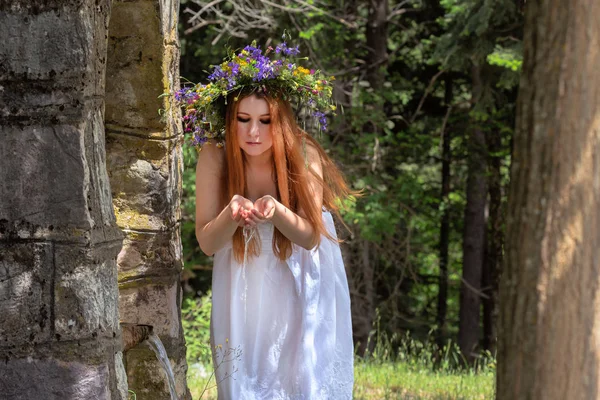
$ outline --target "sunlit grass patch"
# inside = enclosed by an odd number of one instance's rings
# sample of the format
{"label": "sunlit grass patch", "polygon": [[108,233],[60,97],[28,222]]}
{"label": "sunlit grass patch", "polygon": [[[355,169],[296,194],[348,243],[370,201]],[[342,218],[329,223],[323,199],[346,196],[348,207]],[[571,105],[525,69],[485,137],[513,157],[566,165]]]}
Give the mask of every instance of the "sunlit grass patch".
{"label": "sunlit grass patch", "polygon": [[[381,400],[394,399],[411,400],[415,399],[432,400],[485,400],[494,398],[494,374],[491,370],[479,373],[468,372],[458,373],[436,372],[424,370],[418,371],[404,363],[375,363],[356,361],[355,368],[354,400]],[[217,400],[217,394],[213,379],[208,385],[209,389],[200,397],[206,385],[208,376],[204,373],[198,373],[198,367],[191,367],[188,376],[188,383],[194,400],[201,398],[207,400]]]}
{"label": "sunlit grass patch", "polygon": [[467,371],[460,373],[437,372],[425,369],[416,370],[405,363],[371,363],[358,361],[355,366],[354,400],[387,399],[429,399],[433,400],[484,399],[494,399],[494,374],[491,370],[477,374]]}

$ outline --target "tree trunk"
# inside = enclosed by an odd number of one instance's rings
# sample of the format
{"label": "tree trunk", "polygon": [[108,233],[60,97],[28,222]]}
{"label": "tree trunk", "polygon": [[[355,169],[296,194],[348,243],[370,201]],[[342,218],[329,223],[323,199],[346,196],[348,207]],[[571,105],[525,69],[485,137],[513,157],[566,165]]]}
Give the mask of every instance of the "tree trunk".
{"label": "tree trunk", "polygon": [[500,132],[492,132],[488,135],[489,165],[489,214],[487,223],[486,246],[486,257],[483,265],[482,284],[482,293],[487,296],[483,298],[483,349],[495,352],[497,336],[497,324],[498,306],[497,302],[498,294],[498,279],[503,253],[503,234],[501,172],[501,156],[502,144]]}
{"label": "tree trunk", "polygon": [[[467,182],[463,245],[463,269],[460,296],[459,329],[458,344],[467,362],[471,363],[476,355],[480,334],[480,291],[484,246],[485,222],[485,208],[487,199],[486,168],[487,152],[485,134],[475,121],[469,134],[468,143],[469,152],[468,161],[468,178]],[[478,99],[482,86],[480,69],[474,65],[473,74],[474,99]]]}
{"label": "tree trunk", "polygon": [[528,0],[527,5],[524,44],[524,62],[518,106],[507,223],[506,256],[500,290],[501,305],[497,384],[497,398],[501,400],[539,399],[550,400],[584,400],[600,398],[600,326],[600,245],[600,3],[596,0]]}
{"label": "tree trunk", "polygon": [[370,0],[366,34],[366,42],[368,51],[368,55],[367,63],[368,67],[367,72],[367,78],[372,88],[376,90],[380,89],[383,85],[385,77],[382,72],[388,60],[387,45],[388,32],[387,27],[387,20],[389,12],[389,0]]}
{"label": "tree trunk", "polygon": [[[345,260],[347,269],[351,274],[349,280],[349,285],[352,298],[353,309],[352,310],[353,334],[355,343],[357,343],[357,354],[364,355],[366,351],[373,348],[374,343],[370,342],[370,334],[373,328],[374,317],[375,313],[375,291],[374,272],[372,256],[370,251],[371,245],[367,240],[358,237],[351,240],[345,250]],[[354,228],[358,231],[358,227]]]}
{"label": "tree trunk", "polygon": [[450,220],[448,198],[450,191],[450,179],[451,149],[450,144],[451,138],[450,131],[447,126],[447,120],[449,116],[452,99],[452,78],[447,78],[445,84],[445,104],[448,108],[447,114],[442,126],[442,179],[441,202],[444,206],[441,220],[440,231],[439,253],[440,263],[439,285],[437,315],[437,341],[438,347],[442,348],[445,337],[445,329],[447,310],[448,284],[448,256],[449,246]]}
{"label": "tree trunk", "polygon": [[[357,274],[353,272],[352,280],[356,286],[350,291],[355,293],[352,299],[353,303],[353,314],[360,313],[353,320],[353,326],[355,341],[360,342],[357,351],[361,356],[375,344],[369,342],[369,336],[373,326],[376,305],[375,290],[376,284],[374,271],[376,263],[377,254],[371,251],[372,246],[368,240],[358,237],[349,244],[352,248],[351,252],[357,257],[355,264],[358,268]],[[367,67],[366,73],[367,79],[373,89],[383,88],[384,77],[382,68],[387,61],[387,24],[388,0],[370,0],[369,5],[369,13],[366,30],[368,55],[365,60]],[[373,135],[377,144],[380,129],[376,124],[370,123],[364,126],[363,131]],[[369,112],[378,115],[383,111],[383,102],[377,102],[369,105]],[[372,170],[377,169],[378,149],[376,144],[371,165]]]}

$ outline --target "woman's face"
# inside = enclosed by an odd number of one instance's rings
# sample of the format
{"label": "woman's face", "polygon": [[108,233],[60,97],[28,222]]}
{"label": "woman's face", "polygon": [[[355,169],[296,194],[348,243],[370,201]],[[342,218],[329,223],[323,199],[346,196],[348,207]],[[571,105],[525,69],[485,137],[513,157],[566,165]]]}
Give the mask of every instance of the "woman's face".
{"label": "woman's face", "polygon": [[266,100],[255,95],[251,95],[244,98],[240,101],[237,112],[237,128],[238,142],[243,151],[250,156],[258,156],[271,149],[272,145],[272,135],[270,129],[270,124],[271,120],[270,115],[269,105]]}

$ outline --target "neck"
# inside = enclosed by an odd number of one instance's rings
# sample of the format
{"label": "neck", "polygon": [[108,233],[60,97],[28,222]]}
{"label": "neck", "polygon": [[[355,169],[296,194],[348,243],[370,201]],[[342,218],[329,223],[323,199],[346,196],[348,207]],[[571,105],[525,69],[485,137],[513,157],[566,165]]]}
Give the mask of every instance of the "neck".
{"label": "neck", "polygon": [[251,169],[259,169],[270,168],[272,164],[272,149],[270,149],[257,156],[251,156],[245,153],[245,159],[247,166]]}

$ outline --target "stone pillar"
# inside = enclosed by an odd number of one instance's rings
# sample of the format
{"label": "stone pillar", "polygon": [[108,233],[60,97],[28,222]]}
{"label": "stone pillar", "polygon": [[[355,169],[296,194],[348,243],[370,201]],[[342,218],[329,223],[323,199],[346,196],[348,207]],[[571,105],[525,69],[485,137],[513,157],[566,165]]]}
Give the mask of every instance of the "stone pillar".
{"label": "stone pillar", "polygon": [[121,333],[119,325],[116,257],[122,245],[123,236],[115,222],[105,160],[104,101],[107,28],[111,3],[107,0],[69,0],[27,1],[0,1],[0,162],[0,396],[3,400],[30,399],[127,399],[127,389],[121,351]]}
{"label": "stone pillar", "polygon": [[[181,297],[180,274],[182,270],[182,254],[180,234],[180,209],[182,162],[180,114],[177,107],[172,109],[167,97],[158,98],[163,92],[170,91],[179,86],[179,47],[177,29],[178,1],[140,0],[113,0],[109,34],[106,103],[107,162],[117,222],[126,235],[123,248],[118,258],[121,321],[124,323],[150,325],[164,344],[174,371],[178,396],[189,398],[186,381],[185,345],[181,321]],[[144,400],[165,399],[170,396],[165,375],[152,351],[145,345],[140,345],[125,353],[125,361],[130,389]],[[167,110],[163,115],[159,115],[159,109]]]}

